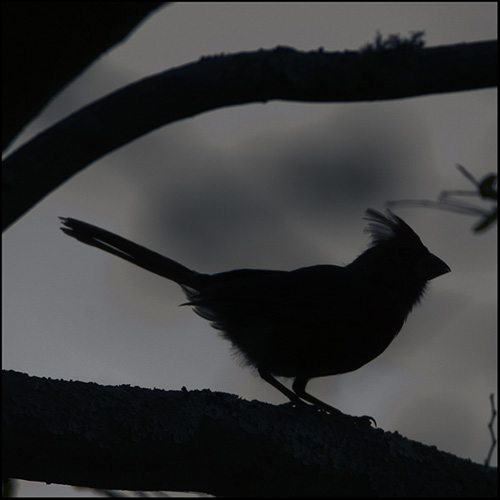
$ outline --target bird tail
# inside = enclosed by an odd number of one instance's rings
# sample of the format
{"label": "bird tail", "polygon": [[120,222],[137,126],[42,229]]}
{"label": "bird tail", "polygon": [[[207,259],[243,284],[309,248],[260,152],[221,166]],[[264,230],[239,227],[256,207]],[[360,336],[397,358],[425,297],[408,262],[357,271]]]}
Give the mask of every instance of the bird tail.
{"label": "bird tail", "polygon": [[107,252],[115,255],[149,271],[180,284],[196,290],[200,288],[204,279],[205,275],[193,271],[173,260],[103,229],[76,219],[60,217],[62,224],[67,227],[61,227],[61,230],[68,235],[86,244],[97,247]]}

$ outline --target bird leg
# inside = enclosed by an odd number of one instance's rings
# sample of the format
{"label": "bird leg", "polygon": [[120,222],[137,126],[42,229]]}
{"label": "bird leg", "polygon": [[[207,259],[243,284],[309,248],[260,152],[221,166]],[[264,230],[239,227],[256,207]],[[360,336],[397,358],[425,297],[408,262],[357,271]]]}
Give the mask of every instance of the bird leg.
{"label": "bird leg", "polygon": [[290,390],[273,377],[270,372],[262,368],[258,368],[258,371],[261,378],[270,384],[290,399],[291,402],[297,405],[303,405],[304,403],[297,394]]}
{"label": "bird leg", "polygon": [[294,405],[299,406],[307,405],[303,400],[307,401],[315,407],[332,415],[353,418],[357,420],[364,425],[368,423],[369,427],[373,421],[374,426],[377,426],[375,419],[369,416],[355,417],[349,416],[309,394],[304,390],[309,379],[300,377],[295,378],[293,385],[293,391],[290,390],[273,377],[270,372],[262,368],[258,368],[261,378],[287,396]]}
{"label": "bird leg", "polygon": [[308,383],[309,379],[300,377],[296,377],[294,381],[292,386],[294,393],[302,399],[311,403],[315,406],[331,414],[336,415],[344,415],[341,411],[327,404],[311,395],[305,391],[306,384]]}
{"label": "bird leg", "polygon": [[[296,377],[293,383],[292,387],[295,394],[300,398],[311,403],[318,408],[325,411],[331,415],[343,416],[347,416],[339,410],[327,404],[311,395],[305,391],[305,388],[309,380],[309,379],[301,377]],[[363,423],[368,423],[369,426],[373,422],[374,426],[377,426],[376,422],[374,418],[369,416],[355,417],[348,416],[352,418],[359,419]]]}

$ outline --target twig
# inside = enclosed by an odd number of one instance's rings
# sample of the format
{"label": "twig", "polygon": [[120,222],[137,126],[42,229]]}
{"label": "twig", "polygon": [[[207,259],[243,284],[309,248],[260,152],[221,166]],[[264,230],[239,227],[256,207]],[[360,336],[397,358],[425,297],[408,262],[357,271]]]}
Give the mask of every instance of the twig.
{"label": "twig", "polygon": [[491,418],[488,426],[492,440],[492,443],[486,459],[485,460],[485,466],[489,466],[491,458],[497,442],[493,427],[493,426],[497,413],[494,402],[494,394],[491,392],[490,397],[492,412]]}

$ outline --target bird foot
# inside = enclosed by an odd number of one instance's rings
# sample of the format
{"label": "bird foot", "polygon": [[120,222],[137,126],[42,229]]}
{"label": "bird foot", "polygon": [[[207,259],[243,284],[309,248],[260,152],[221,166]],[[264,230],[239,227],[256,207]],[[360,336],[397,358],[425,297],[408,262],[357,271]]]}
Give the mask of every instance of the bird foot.
{"label": "bird foot", "polygon": [[328,406],[330,405],[324,405],[329,407],[328,408],[324,407],[317,407],[317,409],[335,417],[339,417],[349,419],[359,426],[365,427],[365,426],[369,427],[373,424],[374,427],[378,427],[376,421],[373,417],[365,415],[366,416],[355,416],[346,414],[335,408]]}
{"label": "bird foot", "polygon": [[355,423],[360,425],[365,426],[371,427],[372,423],[374,427],[378,427],[376,421],[373,417],[365,415],[363,416],[350,416],[350,418],[355,419]]}
{"label": "bird foot", "polygon": [[377,426],[376,420],[370,416],[354,416],[346,414],[335,408],[323,403],[322,405],[310,404],[298,399],[299,400],[290,401],[279,406],[285,408],[307,409],[309,411],[314,410],[320,413],[325,413],[331,416],[340,418],[349,419],[359,426],[366,427]]}

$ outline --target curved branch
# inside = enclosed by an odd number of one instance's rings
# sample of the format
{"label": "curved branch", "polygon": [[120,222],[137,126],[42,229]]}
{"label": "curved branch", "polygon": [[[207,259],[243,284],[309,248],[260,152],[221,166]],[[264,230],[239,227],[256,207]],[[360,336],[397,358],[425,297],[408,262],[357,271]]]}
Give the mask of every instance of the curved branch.
{"label": "curved branch", "polygon": [[95,2],[91,3],[77,2],[2,2],[2,152],[25,126],[40,112],[50,99],[86,68],[89,64],[112,46],[124,40],[150,12],[166,4],[161,2],[142,1],[138,2]]}
{"label": "curved branch", "polygon": [[351,416],[333,417],[310,408],[295,408],[289,405],[275,406],[255,401],[249,402],[227,394],[204,391],[165,391],[126,386],[100,386],[96,384],[45,379],[4,370],[2,392],[3,434],[3,475],[7,477],[109,489],[195,491],[205,492],[220,496],[376,496],[380,497],[397,496],[496,496],[496,468],[480,465],[407,439],[397,434],[354,424]]}
{"label": "curved branch", "polygon": [[3,228],[9,225],[60,184],[96,159],[161,126],[217,108],[278,99],[311,102],[339,102],[384,100],[436,93],[485,88],[497,85],[497,42],[492,41],[424,49],[390,50],[328,53],[321,50],[306,53],[283,47],[255,52],[203,58],[199,61],[158,74],[130,85],[78,111],[41,134],[7,158],[3,167]]}

